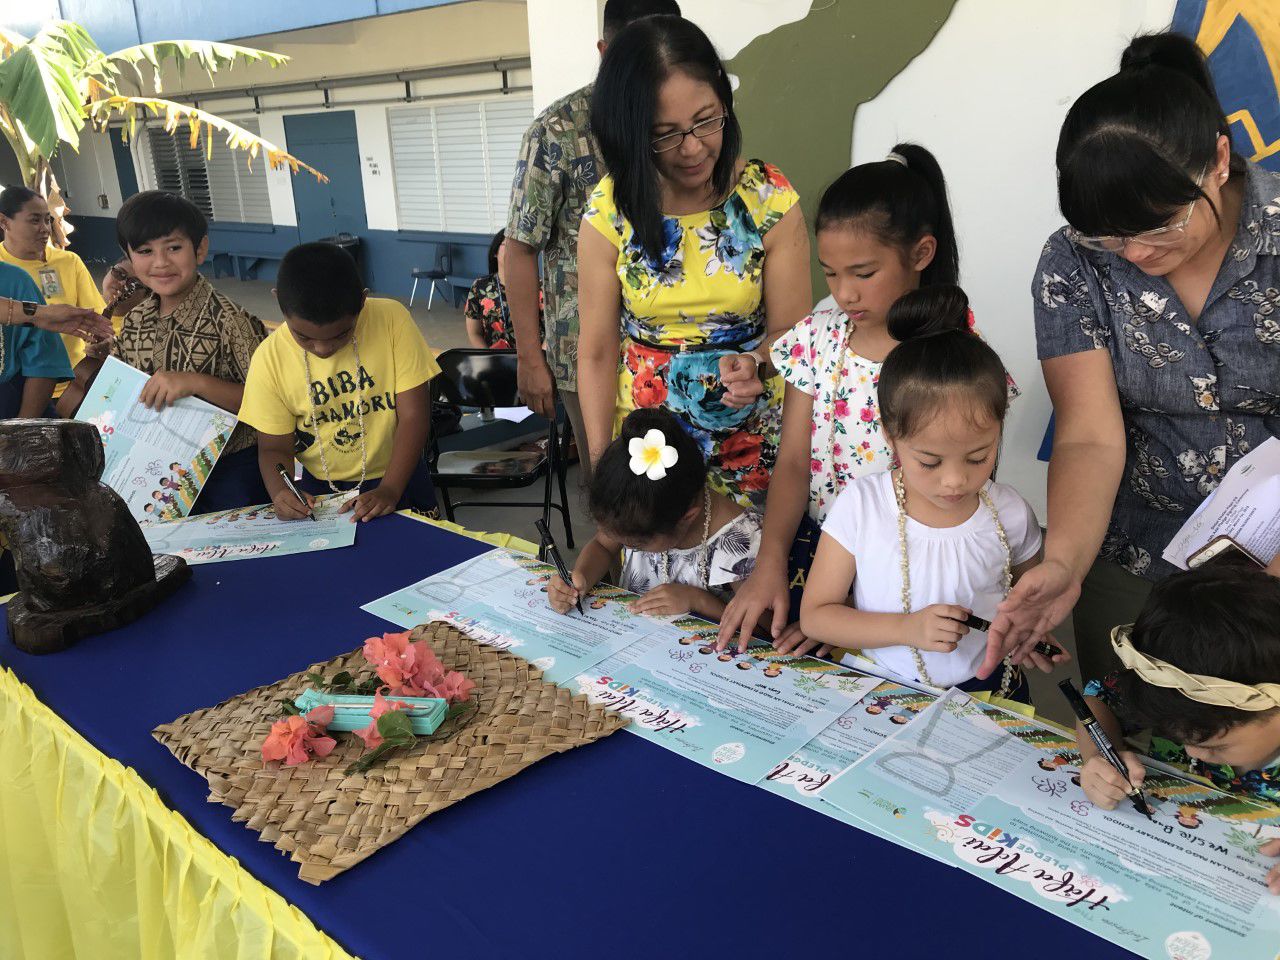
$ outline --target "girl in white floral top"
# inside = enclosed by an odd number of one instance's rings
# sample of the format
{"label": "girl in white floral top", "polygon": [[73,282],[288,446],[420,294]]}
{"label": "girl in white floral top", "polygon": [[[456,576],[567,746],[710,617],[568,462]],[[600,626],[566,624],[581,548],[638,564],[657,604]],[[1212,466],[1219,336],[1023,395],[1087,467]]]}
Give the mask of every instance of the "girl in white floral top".
{"label": "girl in white floral top", "polygon": [[[754,574],[724,612],[719,640],[721,648],[736,639],[744,650],[751,629],[769,609],[772,613],[773,642],[791,642],[798,630],[799,593],[817,541],[817,529],[838,493],[854,478],[890,469],[893,455],[881,431],[876,389],[881,363],[896,344],[885,326],[889,307],[902,295],[921,286],[958,281],[958,254],[943,174],[933,154],[917,144],[897,144],[885,160],[855,166],[836,180],[821,197],[815,225],[818,256],[832,294],[773,345],[772,360],[786,380],[780,448],[767,497],[762,542]],[[799,653],[818,646],[804,642]]]}
{"label": "girl in white floral top", "polygon": [[590,511],[597,524],[597,533],[581,552],[568,584],[554,576],[548,584],[549,603],[555,610],[566,614],[605,575],[621,550],[623,557],[621,587],[640,595],[632,607],[638,612],[661,616],[690,613],[712,620],[718,619],[736,588],[751,574],[760,542],[761,522],[760,513],[746,509],[709,485],[707,464],[696,440],[672,413],[657,408],[632,411],[622,422],[620,435],[605,448],[593,473],[589,493]]}

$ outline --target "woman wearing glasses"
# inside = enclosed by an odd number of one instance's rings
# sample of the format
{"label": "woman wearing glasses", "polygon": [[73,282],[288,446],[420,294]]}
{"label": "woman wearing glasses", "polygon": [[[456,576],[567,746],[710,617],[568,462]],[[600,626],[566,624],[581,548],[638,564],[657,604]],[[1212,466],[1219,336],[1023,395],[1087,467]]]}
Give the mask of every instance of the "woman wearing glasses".
{"label": "woman wearing glasses", "polygon": [[1153,582],[1175,570],[1161,555],[1169,541],[1237,459],[1276,432],[1280,407],[1280,177],[1232,153],[1228,128],[1203,57],[1192,41],[1170,33],[1136,38],[1122,56],[1120,72],[1085,92],[1067,113],[1057,149],[1060,206],[1070,226],[1049,237],[1033,280],[1038,351],[1056,415],[1044,563],[1019,581],[991,632],[994,639],[986,666],[994,666],[997,644],[1025,651],[1029,642],[1060,622],[1072,611],[1083,676],[1089,680],[1109,673],[1111,627],[1134,620]]}
{"label": "woman wearing glasses", "polygon": [[603,452],[631,409],[662,406],[677,415],[707,457],[710,486],[744,504],[762,506],[778,444],[782,382],[767,369],[771,341],[803,317],[810,306],[808,242],[797,194],[780,171],[762,161],[740,158],[741,136],[728,77],[710,41],[697,26],[679,17],[646,17],[626,28],[607,48],[595,86],[591,123],[609,174],[592,195],[579,239],[580,333],[578,367],[588,450]]}

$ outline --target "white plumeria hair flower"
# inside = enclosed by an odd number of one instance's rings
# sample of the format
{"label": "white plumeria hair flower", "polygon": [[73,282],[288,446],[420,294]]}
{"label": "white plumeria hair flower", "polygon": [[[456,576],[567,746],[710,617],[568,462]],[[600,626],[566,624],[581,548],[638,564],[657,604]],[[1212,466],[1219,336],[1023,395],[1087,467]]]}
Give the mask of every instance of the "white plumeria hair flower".
{"label": "white plumeria hair flower", "polygon": [[666,476],[667,470],[678,462],[678,453],[675,447],[667,444],[665,435],[661,430],[654,428],[647,431],[643,437],[632,437],[628,444],[631,471],[638,476],[645,475],[651,480],[657,480]]}

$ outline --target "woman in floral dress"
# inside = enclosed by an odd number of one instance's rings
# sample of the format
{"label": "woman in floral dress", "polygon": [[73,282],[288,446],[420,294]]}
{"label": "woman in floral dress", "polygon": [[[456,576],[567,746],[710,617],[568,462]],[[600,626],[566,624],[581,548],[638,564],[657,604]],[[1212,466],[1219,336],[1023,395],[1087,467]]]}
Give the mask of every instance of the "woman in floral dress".
{"label": "woman in floral dress", "polygon": [[707,456],[711,487],[746,505],[762,506],[778,446],[782,385],[769,366],[767,353],[774,339],[801,318],[809,307],[808,241],[796,193],[782,173],[765,162],[739,158],[740,135],[727,76],[710,41],[695,25],[677,17],[652,17],[630,25],[608,46],[595,87],[591,122],[609,172],[590,199],[579,241],[581,336],[579,344],[580,391],[590,450],[603,450],[628,412],[635,408],[663,406],[676,415]]}
{"label": "woman in floral dress", "polygon": [[1190,39],[1171,34],[1135,38],[1123,56],[1120,71],[1080,96],[1067,115],[1058,144],[1059,198],[1069,226],[1052,234],[1043,250],[1033,283],[1037,345],[1057,422],[1050,468],[1045,561],[1018,583],[993,627],[987,666],[1011,649],[1018,655],[1071,612],[1083,678],[1100,679],[1118,665],[1109,645],[1111,627],[1134,620],[1154,582],[1176,570],[1162,555],[1172,538],[1235,462],[1280,429],[1280,177],[1237,155],[1202,54]]}

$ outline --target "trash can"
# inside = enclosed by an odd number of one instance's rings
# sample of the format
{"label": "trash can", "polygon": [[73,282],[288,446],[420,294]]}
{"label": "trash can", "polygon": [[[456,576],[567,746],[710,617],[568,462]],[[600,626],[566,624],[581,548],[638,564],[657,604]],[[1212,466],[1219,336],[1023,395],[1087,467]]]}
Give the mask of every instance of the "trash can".
{"label": "trash can", "polygon": [[362,249],[362,242],[361,238],[353,234],[342,232],[335,235],[320,238],[317,242],[335,245],[347,251],[356,263],[362,284],[365,283],[361,253]]}

